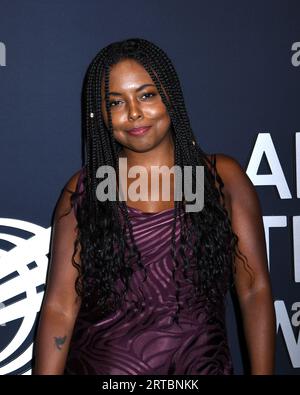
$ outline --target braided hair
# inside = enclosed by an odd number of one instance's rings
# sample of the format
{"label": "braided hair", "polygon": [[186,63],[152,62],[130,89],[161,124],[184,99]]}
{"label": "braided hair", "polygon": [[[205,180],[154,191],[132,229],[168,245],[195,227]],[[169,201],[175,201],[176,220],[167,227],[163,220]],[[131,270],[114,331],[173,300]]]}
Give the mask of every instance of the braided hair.
{"label": "braided hair", "polygon": [[[148,277],[142,262],[141,255],[134,240],[131,222],[125,201],[110,201],[100,202],[96,196],[97,181],[96,172],[99,166],[110,165],[118,172],[118,156],[122,146],[114,139],[111,115],[108,97],[109,88],[110,68],[123,59],[133,59],[143,66],[153,80],[170,116],[174,146],[175,166],[192,166],[192,184],[196,182],[195,166],[204,166],[204,185],[205,205],[201,211],[185,213],[184,219],[180,214],[183,209],[183,201],[175,201],[171,248],[174,265],[172,276],[176,286],[177,309],[172,319],[178,324],[178,316],[181,307],[178,299],[180,288],[175,276],[179,261],[176,251],[175,233],[177,216],[179,216],[181,226],[179,256],[184,260],[184,277],[191,261],[186,256],[187,247],[191,249],[196,260],[196,274],[193,278],[194,290],[194,296],[203,295],[208,303],[215,303],[219,297],[225,295],[232,281],[232,275],[235,270],[234,255],[238,254],[238,239],[232,230],[230,218],[226,209],[222,189],[224,185],[211,159],[198,145],[190,124],[179,79],[171,61],[162,49],[145,39],[134,38],[113,43],[102,49],[94,58],[89,66],[85,77],[82,100],[83,130],[85,153],[85,162],[84,193],[77,211],[78,230],[73,257],[73,264],[79,271],[75,285],[77,293],[82,297],[83,306],[88,309],[93,305],[103,315],[115,310],[120,305],[130,286],[130,278],[133,272],[132,262],[136,261],[145,274],[143,281]],[[108,126],[106,127],[101,110],[101,87],[103,76],[105,85],[105,100],[108,117]],[[115,285],[117,280],[121,280],[124,286],[122,293],[117,291]],[[75,261],[74,257],[80,244],[80,263]],[[74,204],[79,195],[77,191],[71,196]],[[186,217],[191,218],[191,226],[187,226]],[[130,244],[126,236],[126,229],[129,229]],[[191,243],[192,235],[196,235],[196,243]],[[125,226],[121,219],[120,212],[125,220]],[[143,304],[136,304],[143,309]]]}

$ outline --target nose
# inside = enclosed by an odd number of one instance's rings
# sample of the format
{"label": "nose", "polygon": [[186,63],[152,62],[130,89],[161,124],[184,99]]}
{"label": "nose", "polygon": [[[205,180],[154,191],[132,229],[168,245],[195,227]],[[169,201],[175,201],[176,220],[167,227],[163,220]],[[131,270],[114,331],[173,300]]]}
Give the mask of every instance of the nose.
{"label": "nose", "polygon": [[143,118],[143,113],[138,104],[139,103],[134,102],[132,103],[131,103],[129,107],[128,116],[129,120],[135,120],[141,118]]}

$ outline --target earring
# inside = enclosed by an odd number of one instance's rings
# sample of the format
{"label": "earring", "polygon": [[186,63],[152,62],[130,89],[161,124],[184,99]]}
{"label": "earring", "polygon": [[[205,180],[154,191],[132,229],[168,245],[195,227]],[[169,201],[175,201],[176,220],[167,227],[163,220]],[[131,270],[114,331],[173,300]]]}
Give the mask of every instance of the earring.
{"label": "earring", "polygon": [[195,145],[195,141],[193,139],[192,144]]}
{"label": "earring", "polygon": [[90,118],[94,118],[94,113],[92,111],[90,114]]}

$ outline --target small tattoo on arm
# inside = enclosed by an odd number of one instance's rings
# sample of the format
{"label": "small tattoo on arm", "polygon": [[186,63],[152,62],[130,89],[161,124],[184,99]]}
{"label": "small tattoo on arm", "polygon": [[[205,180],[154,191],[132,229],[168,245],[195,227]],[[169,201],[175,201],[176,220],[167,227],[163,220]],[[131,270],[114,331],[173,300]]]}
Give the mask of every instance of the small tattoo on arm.
{"label": "small tattoo on arm", "polygon": [[60,350],[62,349],[62,345],[65,343],[67,336],[63,336],[65,337],[54,337],[56,347],[58,347],[56,348]]}

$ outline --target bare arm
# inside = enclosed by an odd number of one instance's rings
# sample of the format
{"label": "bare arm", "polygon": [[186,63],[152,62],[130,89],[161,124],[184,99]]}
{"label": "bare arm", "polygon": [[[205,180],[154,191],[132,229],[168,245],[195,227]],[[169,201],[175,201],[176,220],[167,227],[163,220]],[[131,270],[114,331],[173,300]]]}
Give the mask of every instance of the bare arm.
{"label": "bare arm", "polygon": [[246,256],[252,277],[246,272],[244,264],[240,258],[236,258],[236,273],[235,278],[236,290],[241,310],[246,341],[250,359],[252,375],[261,375],[274,374],[276,322],[270,279],[268,269],[266,247],[262,216],[260,204],[255,188],[246,173],[234,159],[224,155],[217,155],[217,169],[224,181],[227,198],[230,202],[232,227],[239,239],[238,246],[240,251]]}
{"label": "bare arm", "polygon": [[[49,271],[45,295],[42,307],[35,346],[35,366],[33,371],[35,375],[52,374],[63,374],[71,337],[75,321],[80,305],[80,301],[77,296],[74,286],[78,271],[72,264],[72,255],[74,251],[74,242],[76,238],[76,228],[77,222],[70,202],[71,191],[75,190],[79,174],[79,171],[69,181],[63,191],[56,208],[52,232],[51,257],[49,264]],[[76,262],[79,262],[79,250],[75,256]]]}

